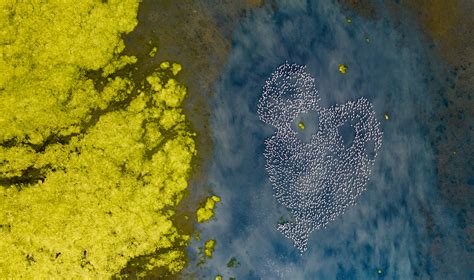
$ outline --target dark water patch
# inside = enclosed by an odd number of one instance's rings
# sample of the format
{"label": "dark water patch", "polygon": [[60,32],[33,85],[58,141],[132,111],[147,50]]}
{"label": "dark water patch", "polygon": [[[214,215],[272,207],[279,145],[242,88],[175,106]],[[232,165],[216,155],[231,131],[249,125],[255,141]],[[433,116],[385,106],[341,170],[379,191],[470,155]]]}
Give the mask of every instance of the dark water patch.
{"label": "dark water patch", "polygon": [[338,128],[338,132],[340,136],[342,139],[343,145],[347,148],[348,148],[353,145],[352,144],[356,134],[355,130],[351,122],[346,121]]}
{"label": "dark water patch", "polygon": [[365,145],[365,152],[368,158],[370,159],[374,159],[375,155],[375,142],[372,140],[368,140],[370,141],[365,142],[364,147]]}

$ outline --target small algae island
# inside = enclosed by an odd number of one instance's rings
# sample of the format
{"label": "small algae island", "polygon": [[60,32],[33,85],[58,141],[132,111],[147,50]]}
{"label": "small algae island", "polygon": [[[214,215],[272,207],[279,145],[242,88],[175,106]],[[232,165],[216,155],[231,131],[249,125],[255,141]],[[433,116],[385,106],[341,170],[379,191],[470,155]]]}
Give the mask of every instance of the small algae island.
{"label": "small algae island", "polygon": [[197,220],[200,224],[207,221],[211,219],[214,215],[214,211],[215,203],[216,203],[221,201],[220,197],[214,195],[207,198],[203,207],[199,208],[196,212]]}
{"label": "small algae island", "polygon": [[158,270],[164,275],[171,275],[180,271],[186,264],[185,250],[190,238],[179,229],[173,221],[177,206],[185,194],[191,170],[191,162],[196,154],[195,137],[183,112],[182,104],[187,92],[177,76],[182,67],[178,63],[162,62],[142,80],[131,79],[138,58],[122,54],[125,47],[121,36],[132,31],[137,24],[138,0],[108,1],[85,0],[72,4],[62,1],[2,1],[0,7],[0,279],[20,278],[35,279],[57,278],[74,279],[79,278],[92,279],[127,278],[125,267],[134,259],[143,256],[137,277],[146,276],[148,272]]}

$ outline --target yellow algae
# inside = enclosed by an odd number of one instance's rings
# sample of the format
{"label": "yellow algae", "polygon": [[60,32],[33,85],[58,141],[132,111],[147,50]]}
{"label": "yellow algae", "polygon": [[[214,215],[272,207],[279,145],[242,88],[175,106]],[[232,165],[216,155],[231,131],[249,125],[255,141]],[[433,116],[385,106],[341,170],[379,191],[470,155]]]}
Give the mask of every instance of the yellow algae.
{"label": "yellow algae", "polygon": [[205,208],[199,208],[196,213],[198,222],[200,223],[205,222],[209,220],[213,217],[213,211]]}
{"label": "yellow algae", "polygon": [[170,67],[170,63],[168,62],[163,62],[160,64],[160,68],[163,70],[165,70],[169,68]]}
{"label": "yellow algae", "polygon": [[182,69],[181,65],[177,63],[173,63],[172,66],[171,70],[172,70],[173,75],[177,75]]}
{"label": "yellow algae", "polygon": [[0,78],[2,118],[0,129],[0,242],[0,279],[23,278],[29,279],[64,278],[102,279],[117,275],[133,258],[148,255],[141,275],[146,277],[146,271],[160,267],[172,273],[180,271],[185,265],[184,249],[190,236],[181,234],[172,221],[174,210],[185,191],[193,157],[196,153],[193,133],[189,131],[181,107],[186,94],[186,87],[179,83],[173,73],[178,73],[181,67],[173,65],[171,70],[159,68],[146,77],[147,84],[141,89],[126,75],[107,78],[101,88],[85,74],[89,71],[101,71],[104,77],[136,62],[136,57],[119,55],[124,48],[120,35],[132,31],[136,24],[138,0],[102,1],[85,0],[72,4],[62,1],[11,1],[0,5],[0,19]]}
{"label": "yellow algae", "polygon": [[347,73],[348,67],[344,64],[340,64],[338,65],[339,71],[340,73],[345,74]]}
{"label": "yellow algae", "polygon": [[211,239],[209,240],[207,240],[204,245],[204,255],[208,258],[212,258],[212,257],[214,250],[216,242],[215,240]]}
{"label": "yellow algae", "polygon": [[154,57],[156,54],[158,49],[156,48],[158,47],[153,47],[151,51],[149,52],[149,56],[152,57]]}
{"label": "yellow algae", "polygon": [[209,220],[213,217],[215,204],[216,202],[220,202],[220,197],[214,195],[212,196],[207,198],[204,206],[200,208],[196,211],[197,221],[200,223],[205,222]]}
{"label": "yellow algae", "polygon": [[174,273],[179,272],[183,268],[185,264],[184,257],[185,257],[183,252],[175,250],[170,250],[169,252],[147,259],[145,266],[145,270],[137,274],[140,278],[147,276],[147,271],[150,271],[158,267],[166,267],[169,272]]}
{"label": "yellow algae", "polygon": [[146,80],[150,86],[151,86],[153,90],[158,91],[162,89],[162,81],[158,74],[156,73],[154,73],[146,78]]}
{"label": "yellow algae", "polygon": [[215,280],[221,280],[224,278],[220,275],[217,275],[215,278]]}
{"label": "yellow algae", "polygon": [[298,127],[302,130],[306,129],[305,128],[304,122],[300,121],[298,124]]}
{"label": "yellow algae", "polygon": [[390,118],[388,114],[386,113],[384,113],[384,118],[385,120],[389,120]]}
{"label": "yellow algae", "polygon": [[[0,96],[0,107],[7,120],[0,128],[0,142],[15,138],[17,142],[39,144],[49,135],[60,129],[74,125],[86,117],[85,112],[96,107],[101,97],[83,76],[82,70],[96,70],[106,65],[122,48],[120,34],[131,31],[135,26],[138,1],[132,0],[102,4],[90,0],[74,4],[56,1],[49,2],[33,1],[8,1],[0,6],[1,13],[8,15],[0,17],[0,34],[7,34],[6,43],[0,45],[0,86],[3,90]],[[79,96],[89,96],[82,102],[77,105],[72,113],[66,103],[71,96],[71,91],[80,91],[84,93]],[[20,110],[29,113],[19,114]]]}
{"label": "yellow algae", "polygon": [[213,239],[211,239],[204,242],[204,246],[203,247],[199,247],[199,257],[198,266],[200,266],[204,264],[208,259],[212,258],[216,243],[217,242]]}
{"label": "yellow algae", "polygon": [[350,17],[346,17],[346,22],[347,24],[351,24],[352,23],[352,19]]}
{"label": "yellow algae", "polygon": [[110,63],[103,68],[103,71],[102,76],[105,77],[109,76],[110,74],[114,73],[118,70],[119,70],[123,68],[127,65],[133,64],[137,62],[137,58],[134,56],[126,56],[124,55],[117,58],[118,59],[113,59]]}

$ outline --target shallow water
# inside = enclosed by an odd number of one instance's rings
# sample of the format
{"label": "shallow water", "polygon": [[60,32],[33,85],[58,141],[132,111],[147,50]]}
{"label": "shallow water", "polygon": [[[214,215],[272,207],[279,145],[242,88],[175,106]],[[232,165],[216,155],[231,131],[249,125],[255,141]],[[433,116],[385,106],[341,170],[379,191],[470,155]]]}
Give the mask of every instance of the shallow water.
{"label": "shallow water", "polygon": [[[429,114],[435,109],[427,94],[430,71],[428,61],[436,65],[424,52],[425,45],[416,29],[400,31],[387,18],[369,22],[354,17],[351,24],[346,23],[346,16],[330,1],[309,4],[305,1],[279,1],[274,8],[266,7],[253,11],[234,32],[232,47],[226,66],[216,86],[215,98],[211,101],[213,138],[215,147],[214,159],[209,183],[222,200],[216,211],[216,219],[202,226],[202,239],[217,239],[215,255],[198,272],[210,278],[218,274],[239,279],[401,279],[429,278],[442,279],[469,279],[469,267],[461,260],[456,261],[455,253],[461,244],[446,235],[462,235],[461,230],[449,213],[437,191],[434,155],[428,140],[426,125],[422,121],[421,114]],[[357,199],[357,203],[324,229],[316,230],[309,236],[308,249],[303,255],[276,228],[280,216],[289,217],[289,213],[276,202],[265,168],[265,161],[263,156],[264,140],[273,133],[273,129],[259,120],[256,111],[264,82],[276,68],[286,61],[306,65],[307,71],[316,79],[323,108],[364,97],[372,103],[384,134],[383,145],[376,160],[366,191]],[[229,268],[225,265],[234,256],[240,264],[237,268]],[[341,62],[348,66],[347,75],[340,74],[337,67]],[[437,248],[452,248],[434,256],[431,252]],[[440,234],[435,238],[430,232],[430,227],[436,227]],[[190,252],[193,257],[196,250],[191,248]]]}

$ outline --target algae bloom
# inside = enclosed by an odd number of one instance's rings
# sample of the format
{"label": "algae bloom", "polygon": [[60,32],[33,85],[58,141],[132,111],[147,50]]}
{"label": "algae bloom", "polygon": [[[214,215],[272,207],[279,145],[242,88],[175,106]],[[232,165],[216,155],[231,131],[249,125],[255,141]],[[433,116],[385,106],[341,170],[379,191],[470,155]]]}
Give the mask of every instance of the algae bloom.
{"label": "algae bloom", "polygon": [[147,76],[146,81],[133,81],[128,74],[120,75],[116,71],[121,68],[125,71],[138,60],[134,57],[119,55],[125,48],[120,36],[133,30],[137,23],[138,0],[104,1],[85,0],[72,3],[65,1],[2,1],[0,7],[0,278],[77,278],[100,279],[120,275],[121,270],[134,258],[145,255],[150,256],[144,270],[160,269],[173,273],[182,269],[185,263],[184,252],[189,236],[180,233],[172,221],[175,208],[180,201],[186,188],[192,159],[195,154],[194,134],[190,132],[181,108],[187,89],[175,79],[182,66],[175,63],[166,63]]}

